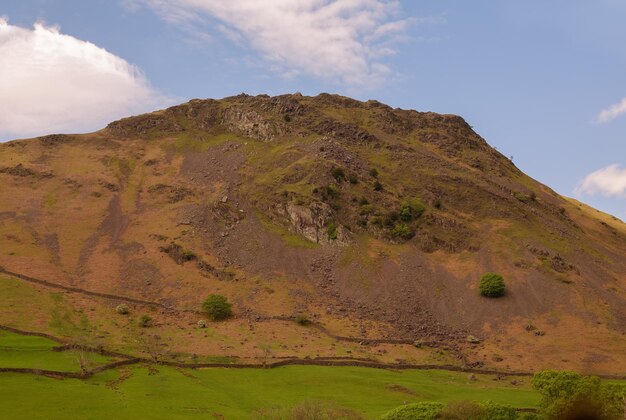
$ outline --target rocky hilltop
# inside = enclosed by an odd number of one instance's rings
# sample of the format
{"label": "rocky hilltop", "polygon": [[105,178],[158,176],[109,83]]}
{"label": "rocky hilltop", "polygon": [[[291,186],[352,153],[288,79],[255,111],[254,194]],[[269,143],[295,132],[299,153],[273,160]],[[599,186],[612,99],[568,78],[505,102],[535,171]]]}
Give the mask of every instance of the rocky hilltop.
{"label": "rocky hilltop", "polygon": [[[161,334],[170,338],[168,345],[177,352],[257,357],[261,343],[275,342],[275,355],[334,356],[352,354],[395,360],[416,360],[425,356],[415,343],[428,343],[440,358],[453,357],[467,364],[513,370],[552,367],[626,374],[626,226],[620,221],[560,195],[526,175],[478,135],[461,117],[393,108],[376,101],[363,102],[335,95],[241,96],[215,100],[194,100],[168,109],[112,122],[104,130],[84,135],[54,135],[0,144],[0,265],[5,272],[67,288],[66,302],[107,345],[127,345],[129,328],[110,318],[115,303],[81,295],[81,291],[112,295],[164,305],[152,311]],[[215,327],[220,339],[211,341],[195,333],[196,311],[207,293],[221,293],[234,303],[235,319]],[[27,313],[35,313],[27,326],[54,330],[52,309],[23,299],[18,307],[0,313],[0,323],[17,323]],[[490,299],[478,295],[478,280],[485,271],[503,274],[507,290],[502,298]],[[317,328],[307,329],[302,343],[290,319],[305,315]],[[341,347],[332,337],[353,337],[356,348]]]}

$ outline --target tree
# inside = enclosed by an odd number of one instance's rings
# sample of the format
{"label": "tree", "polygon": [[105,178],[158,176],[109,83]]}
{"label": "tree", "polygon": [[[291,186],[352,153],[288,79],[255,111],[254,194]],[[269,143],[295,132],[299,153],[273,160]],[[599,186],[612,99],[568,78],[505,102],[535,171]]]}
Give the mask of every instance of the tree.
{"label": "tree", "polygon": [[227,300],[227,298],[221,295],[212,294],[203,302],[202,307],[207,314],[211,320],[216,321],[223,320],[228,318],[232,316],[232,306]]}
{"label": "tree", "polygon": [[480,280],[479,287],[480,294],[487,297],[499,297],[504,295],[505,290],[505,286],[504,279],[501,275],[494,273],[485,273]]}
{"label": "tree", "polygon": [[137,343],[140,349],[144,352],[148,354],[153,363],[159,363],[164,357],[167,353],[163,342],[160,336],[155,334],[139,334],[136,338]]}
{"label": "tree", "polygon": [[84,347],[80,346],[73,346],[72,349],[72,355],[74,360],[79,367],[81,374],[85,375],[89,374],[92,364],[92,359],[89,353]]}
{"label": "tree", "polygon": [[624,412],[624,390],[617,385],[603,383],[598,377],[581,375],[573,372],[562,372],[549,370],[536,373],[532,380],[532,386],[542,395],[541,406],[541,412],[547,420],[571,419],[622,420]]}

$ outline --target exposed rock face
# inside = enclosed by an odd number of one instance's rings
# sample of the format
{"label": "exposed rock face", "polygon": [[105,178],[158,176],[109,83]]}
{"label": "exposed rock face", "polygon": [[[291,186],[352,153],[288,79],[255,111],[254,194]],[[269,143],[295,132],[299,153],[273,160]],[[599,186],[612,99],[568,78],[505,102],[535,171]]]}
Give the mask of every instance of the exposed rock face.
{"label": "exposed rock face", "polygon": [[164,112],[154,112],[156,113],[146,114],[134,117],[126,118],[110,123],[106,128],[112,133],[119,136],[146,135],[155,130],[162,132],[167,132],[176,133],[184,130],[171,116]]}
{"label": "exposed rock face", "polygon": [[177,118],[184,118],[190,125],[202,130],[207,131],[219,125],[219,118],[220,108],[217,101],[209,99],[199,100],[201,99],[194,99],[185,104],[183,104],[169,108],[167,111]]}
{"label": "exposed rock face", "polygon": [[360,128],[356,124],[344,123],[330,118],[326,118],[313,126],[312,130],[318,134],[325,135],[353,143],[368,143],[378,141],[377,137],[370,133]]}
{"label": "exposed rock face", "polygon": [[266,119],[261,115],[255,111],[234,106],[227,109],[223,115],[223,124],[230,130],[240,134],[243,136],[263,141],[272,141],[276,135],[283,134],[287,130]]}
{"label": "exposed rock face", "polygon": [[[322,244],[331,244],[344,245],[349,243],[349,236],[342,226],[336,226],[329,231],[329,227],[332,222],[333,211],[328,204],[315,202],[307,206],[303,206],[290,202],[286,204],[285,210],[294,231],[302,235],[311,241]],[[335,231],[333,235],[332,229]],[[334,235],[337,238],[333,239]]]}
{"label": "exposed rock face", "polygon": [[260,105],[261,109],[269,112],[273,112],[282,115],[300,116],[304,114],[306,110],[304,106],[299,102],[297,98],[291,95],[285,95],[266,99]]}

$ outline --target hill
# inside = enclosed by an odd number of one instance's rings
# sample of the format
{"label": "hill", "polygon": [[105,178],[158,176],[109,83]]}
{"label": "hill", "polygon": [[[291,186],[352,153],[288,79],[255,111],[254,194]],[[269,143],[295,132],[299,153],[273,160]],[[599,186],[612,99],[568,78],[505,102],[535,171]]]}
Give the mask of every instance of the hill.
{"label": "hill", "polygon": [[[54,135],[0,144],[0,297],[8,304],[0,309],[0,325],[49,333],[118,350],[149,352],[145,331],[137,326],[137,318],[146,313],[155,320],[149,334],[158,337],[163,354],[180,360],[226,358],[237,361],[298,357],[361,358],[387,363],[430,363],[525,371],[550,367],[608,374],[626,374],[626,224],[560,195],[524,174],[476,133],[461,117],[395,109],[375,101],[362,102],[335,95],[240,96],[217,100],[196,100],[164,110],[113,122],[100,132],[78,135]],[[234,319],[198,328],[202,301],[210,292],[225,295],[234,305]],[[504,275],[507,293],[499,299],[480,297],[477,282],[486,271]],[[114,312],[121,302],[131,307],[128,317]],[[306,327],[293,322],[297,316],[312,322]]]}

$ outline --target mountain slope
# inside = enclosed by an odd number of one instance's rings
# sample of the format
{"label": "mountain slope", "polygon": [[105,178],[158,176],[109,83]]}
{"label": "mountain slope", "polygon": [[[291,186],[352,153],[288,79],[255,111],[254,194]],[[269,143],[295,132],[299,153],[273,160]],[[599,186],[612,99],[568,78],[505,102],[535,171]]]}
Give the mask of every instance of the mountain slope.
{"label": "mountain slope", "polygon": [[[196,100],[162,111],[116,121],[97,133],[81,135],[55,135],[0,144],[0,266],[10,272],[84,290],[150,301],[185,310],[196,310],[207,293],[221,293],[234,302],[236,320],[252,330],[271,319],[274,337],[245,336],[251,347],[241,353],[253,358],[262,341],[288,342],[297,331],[281,320],[302,313],[336,335],[439,343],[470,363],[505,368],[568,367],[600,372],[626,372],[626,229],[623,223],[561,196],[527,176],[483,140],[461,117],[395,109],[374,101],[363,102],[328,94],[308,98],[297,94],[274,97],[241,95],[220,100]],[[478,278],[488,270],[504,275],[508,291],[501,299],[485,299],[477,293]],[[93,326],[107,330],[111,341],[123,346],[127,339],[101,320],[108,317],[106,308],[90,311],[91,302],[73,301]],[[155,311],[158,331],[193,330],[197,315],[178,315]],[[406,359],[415,356],[405,349],[361,349],[365,354]],[[202,353],[207,345],[192,340],[184,345],[173,337],[170,346],[182,352]],[[340,354],[332,342],[312,347],[303,342],[306,351]],[[465,339],[470,334],[485,339],[480,345],[469,345]],[[38,325],[51,328],[43,312]],[[221,326],[220,333],[226,336],[234,329]],[[244,338],[229,338],[241,344]]]}

